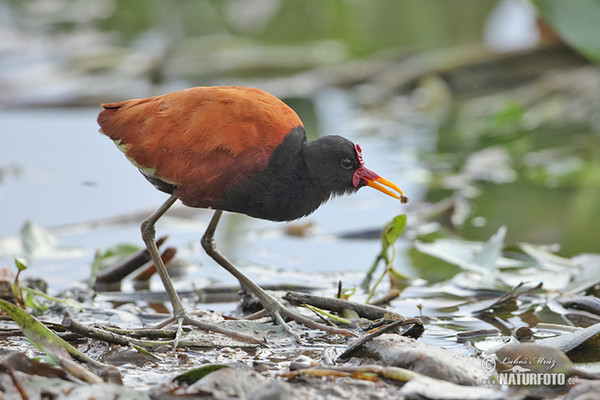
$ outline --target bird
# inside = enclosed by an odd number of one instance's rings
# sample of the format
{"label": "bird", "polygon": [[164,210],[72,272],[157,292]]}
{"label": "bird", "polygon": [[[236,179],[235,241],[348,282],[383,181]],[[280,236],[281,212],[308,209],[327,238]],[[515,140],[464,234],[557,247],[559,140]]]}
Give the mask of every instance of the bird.
{"label": "bird", "polygon": [[350,331],[324,325],[287,308],[278,300],[247,277],[217,249],[214,234],[223,212],[232,212],[272,221],[291,221],[308,215],[332,197],[353,193],[367,185],[407,204],[408,199],[397,185],[365,167],[360,146],[341,136],[331,135],[309,141],[302,121],[294,110],[277,97],[260,89],[241,86],[199,86],[152,97],[103,104],[97,120],[101,133],[109,137],[131,162],[155,188],[171,196],[141,224],[142,237],[167,293],[172,307],[173,316],[170,322],[177,322],[178,337],[184,323],[252,342],[261,342],[256,338],[190,317],[176,292],[155,244],[155,224],[177,200],[190,207],[214,209],[214,214],[201,240],[202,246],[208,255],[235,277],[243,287],[253,293],[273,319],[299,342],[299,336],[283,321],[286,317],[311,327],[345,335],[355,335]]}

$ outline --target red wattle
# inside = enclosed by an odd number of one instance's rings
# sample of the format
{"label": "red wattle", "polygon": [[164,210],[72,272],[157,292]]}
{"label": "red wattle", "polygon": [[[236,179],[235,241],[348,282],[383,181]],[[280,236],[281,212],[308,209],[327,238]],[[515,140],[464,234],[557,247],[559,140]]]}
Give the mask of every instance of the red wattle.
{"label": "red wattle", "polygon": [[363,166],[362,166],[359,168],[354,172],[352,182],[354,187],[358,187],[360,184],[361,180],[362,180],[366,181],[364,182],[366,185],[367,181],[371,181],[376,179],[380,176],[378,174],[370,170]]}

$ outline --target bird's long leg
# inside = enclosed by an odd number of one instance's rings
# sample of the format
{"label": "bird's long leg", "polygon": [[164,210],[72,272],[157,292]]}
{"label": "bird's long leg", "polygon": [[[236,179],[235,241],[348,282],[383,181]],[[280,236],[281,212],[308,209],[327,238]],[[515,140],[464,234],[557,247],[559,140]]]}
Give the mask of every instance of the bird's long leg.
{"label": "bird's long leg", "polygon": [[214,234],[219,221],[222,214],[222,210],[216,210],[201,241],[203,247],[209,256],[236,278],[237,278],[241,285],[252,292],[259,300],[263,306],[282,327],[299,342],[301,343],[300,339],[283,320],[282,315],[292,319],[312,328],[348,336],[357,336],[349,330],[336,328],[319,323],[287,308],[271,295],[247,277],[224,256],[217,249]]}
{"label": "bird's long leg", "polygon": [[173,285],[166,268],[161,258],[155,242],[155,224],[176,201],[178,197],[171,195],[168,200],[143,222],[141,226],[142,237],[158,273],[161,279],[173,309],[173,315],[178,324],[177,332],[173,347],[177,347],[178,342],[181,335],[183,323],[193,325],[205,330],[223,334],[230,337],[240,340],[253,343],[263,344],[260,340],[252,336],[242,334],[238,332],[201,321],[190,316],[186,311]]}
{"label": "bird's long leg", "polygon": [[161,257],[155,242],[155,224],[175,202],[178,198],[172,195],[169,199],[143,222],[141,226],[142,237],[145,243],[149,253],[154,263],[173,308],[173,314],[176,319],[182,319],[185,314],[185,310],[181,301],[174,288]]}

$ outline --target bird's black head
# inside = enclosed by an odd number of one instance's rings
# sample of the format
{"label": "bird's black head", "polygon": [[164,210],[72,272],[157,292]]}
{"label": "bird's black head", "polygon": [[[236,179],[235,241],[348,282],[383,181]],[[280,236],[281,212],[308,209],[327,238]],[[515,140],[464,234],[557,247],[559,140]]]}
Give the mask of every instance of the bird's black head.
{"label": "bird's black head", "polygon": [[[303,154],[307,170],[312,182],[317,186],[330,191],[332,195],[340,195],[357,191],[361,187],[366,185],[366,181],[354,178],[356,171],[364,167],[360,155],[360,148],[356,146],[348,140],[340,136],[326,136],[312,141],[306,142],[304,147]],[[378,176],[374,173],[374,177]]]}
{"label": "bird's black head", "polygon": [[[328,191],[330,195],[340,195],[354,192],[363,186],[368,185],[389,195],[401,199],[403,203],[408,200],[397,185],[381,177],[364,166],[360,146],[340,136],[326,136],[304,143],[303,156],[310,179],[319,188]],[[397,191],[400,195],[392,192],[383,186],[389,187]]]}

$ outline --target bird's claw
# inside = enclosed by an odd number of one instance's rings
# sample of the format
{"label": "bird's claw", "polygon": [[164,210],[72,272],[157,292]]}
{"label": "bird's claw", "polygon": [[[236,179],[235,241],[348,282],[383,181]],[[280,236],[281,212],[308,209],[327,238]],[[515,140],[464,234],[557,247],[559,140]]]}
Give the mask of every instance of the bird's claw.
{"label": "bird's claw", "polygon": [[178,312],[177,315],[170,318],[156,326],[158,329],[175,322],[177,323],[176,335],[173,341],[173,346],[175,350],[178,346],[183,332],[183,325],[191,325],[207,331],[211,331],[217,333],[227,336],[233,339],[258,345],[265,346],[264,342],[258,338],[223,327],[218,325],[205,322],[191,316],[184,310],[183,312]]}
{"label": "bird's claw", "polygon": [[326,325],[318,322],[286,307],[269,294],[267,295],[271,298],[263,303],[265,310],[282,328],[300,344],[304,345],[303,341],[297,333],[293,331],[283,318],[284,316],[302,324],[310,328],[320,330],[334,334],[340,334],[346,336],[356,336],[358,335],[349,330]]}

